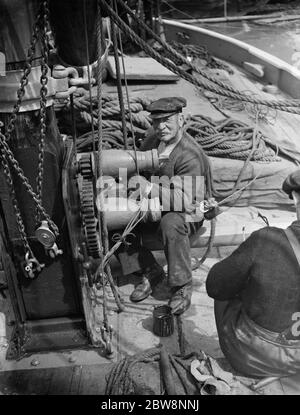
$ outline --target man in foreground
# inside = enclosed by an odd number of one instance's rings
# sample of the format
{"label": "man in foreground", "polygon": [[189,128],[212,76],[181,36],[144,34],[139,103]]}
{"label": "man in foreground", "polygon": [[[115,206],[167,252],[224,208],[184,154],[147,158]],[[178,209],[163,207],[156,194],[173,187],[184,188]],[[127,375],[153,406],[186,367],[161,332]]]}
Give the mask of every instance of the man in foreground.
{"label": "man in foreground", "polygon": [[214,265],[209,272],[206,283],[207,292],[209,296],[215,299],[215,316],[221,349],[233,368],[239,372],[250,377],[281,376],[294,374],[300,370],[300,326],[299,321],[300,299],[300,169],[288,176],[283,185],[283,189],[294,201],[298,218],[286,230],[273,227],[266,227],[255,232],[244,242],[227,258]]}
{"label": "man in foreground", "polygon": [[[162,98],[149,105],[148,110],[153,121],[153,130],[154,134],[148,137],[143,144],[141,150],[158,149],[160,164],[158,175],[154,177],[149,181],[142,176],[138,176],[139,187],[138,192],[152,198],[158,197],[162,208],[162,217],[157,230],[157,236],[163,244],[168,266],[167,285],[171,292],[171,297],[169,304],[175,314],[181,314],[190,306],[192,291],[192,281],[191,258],[189,236],[197,231],[203,224],[203,214],[195,215],[197,203],[205,197],[206,177],[209,170],[208,160],[200,146],[189,136],[183,132],[184,118],[181,109],[186,106],[186,99],[178,97],[170,98]],[[164,273],[149,250],[140,245],[137,237],[127,250],[130,256],[136,251],[140,252],[139,258],[141,282],[137,285],[130,297],[131,301],[137,302],[143,300],[149,296],[156,285],[162,280]]]}

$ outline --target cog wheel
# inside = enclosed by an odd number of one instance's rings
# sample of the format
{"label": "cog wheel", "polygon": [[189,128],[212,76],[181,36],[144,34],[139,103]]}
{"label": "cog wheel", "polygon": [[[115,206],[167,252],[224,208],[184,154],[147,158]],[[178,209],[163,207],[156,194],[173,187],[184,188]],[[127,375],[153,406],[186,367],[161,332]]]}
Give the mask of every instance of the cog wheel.
{"label": "cog wheel", "polygon": [[93,169],[92,158],[90,154],[86,154],[82,156],[79,161],[79,166],[80,172],[84,179],[91,179],[93,176]]}
{"label": "cog wheel", "polygon": [[89,179],[83,178],[82,184],[81,197],[81,211],[83,222],[88,251],[90,255],[94,258],[99,258],[101,253],[100,248],[99,233],[97,230],[97,223],[95,207],[94,200],[94,193],[93,182]]}

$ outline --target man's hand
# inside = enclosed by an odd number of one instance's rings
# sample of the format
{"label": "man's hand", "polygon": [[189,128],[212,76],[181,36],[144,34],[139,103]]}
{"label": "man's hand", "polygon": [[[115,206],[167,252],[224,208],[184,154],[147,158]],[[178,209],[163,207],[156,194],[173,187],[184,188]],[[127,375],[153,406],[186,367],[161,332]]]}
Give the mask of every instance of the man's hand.
{"label": "man's hand", "polygon": [[129,198],[135,200],[140,200],[148,196],[151,190],[152,186],[152,184],[146,179],[142,176],[138,175],[131,177],[128,184]]}

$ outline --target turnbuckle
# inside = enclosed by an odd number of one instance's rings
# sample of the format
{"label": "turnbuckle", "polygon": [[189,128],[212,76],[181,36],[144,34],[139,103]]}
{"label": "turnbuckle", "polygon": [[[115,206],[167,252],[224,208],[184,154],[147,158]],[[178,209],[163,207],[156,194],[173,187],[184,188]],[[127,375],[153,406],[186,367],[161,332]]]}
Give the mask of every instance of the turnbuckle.
{"label": "turnbuckle", "polygon": [[32,279],[35,278],[36,275],[34,274],[41,272],[41,271],[45,266],[45,264],[41,264],[37,259],[31,252],[27,251],[25,255],[25,262],[24,269],[28,277],[28,278]]}

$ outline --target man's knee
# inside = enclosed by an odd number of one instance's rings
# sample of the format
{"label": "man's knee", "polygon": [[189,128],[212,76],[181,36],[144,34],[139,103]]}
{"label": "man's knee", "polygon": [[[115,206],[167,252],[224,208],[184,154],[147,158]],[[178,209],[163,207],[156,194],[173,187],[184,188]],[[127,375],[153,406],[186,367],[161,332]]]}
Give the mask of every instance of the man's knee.
{"label": "man's knee", "polygon": [[185,223],[184,219],[179,213],[175,212],[169,212],[164,215],[163,216],[160,223],[160,230],[163,237],[163,238],[167,237],[168,238],[176,238],[179,236],[184,236],[188,234],[188,229]]}

